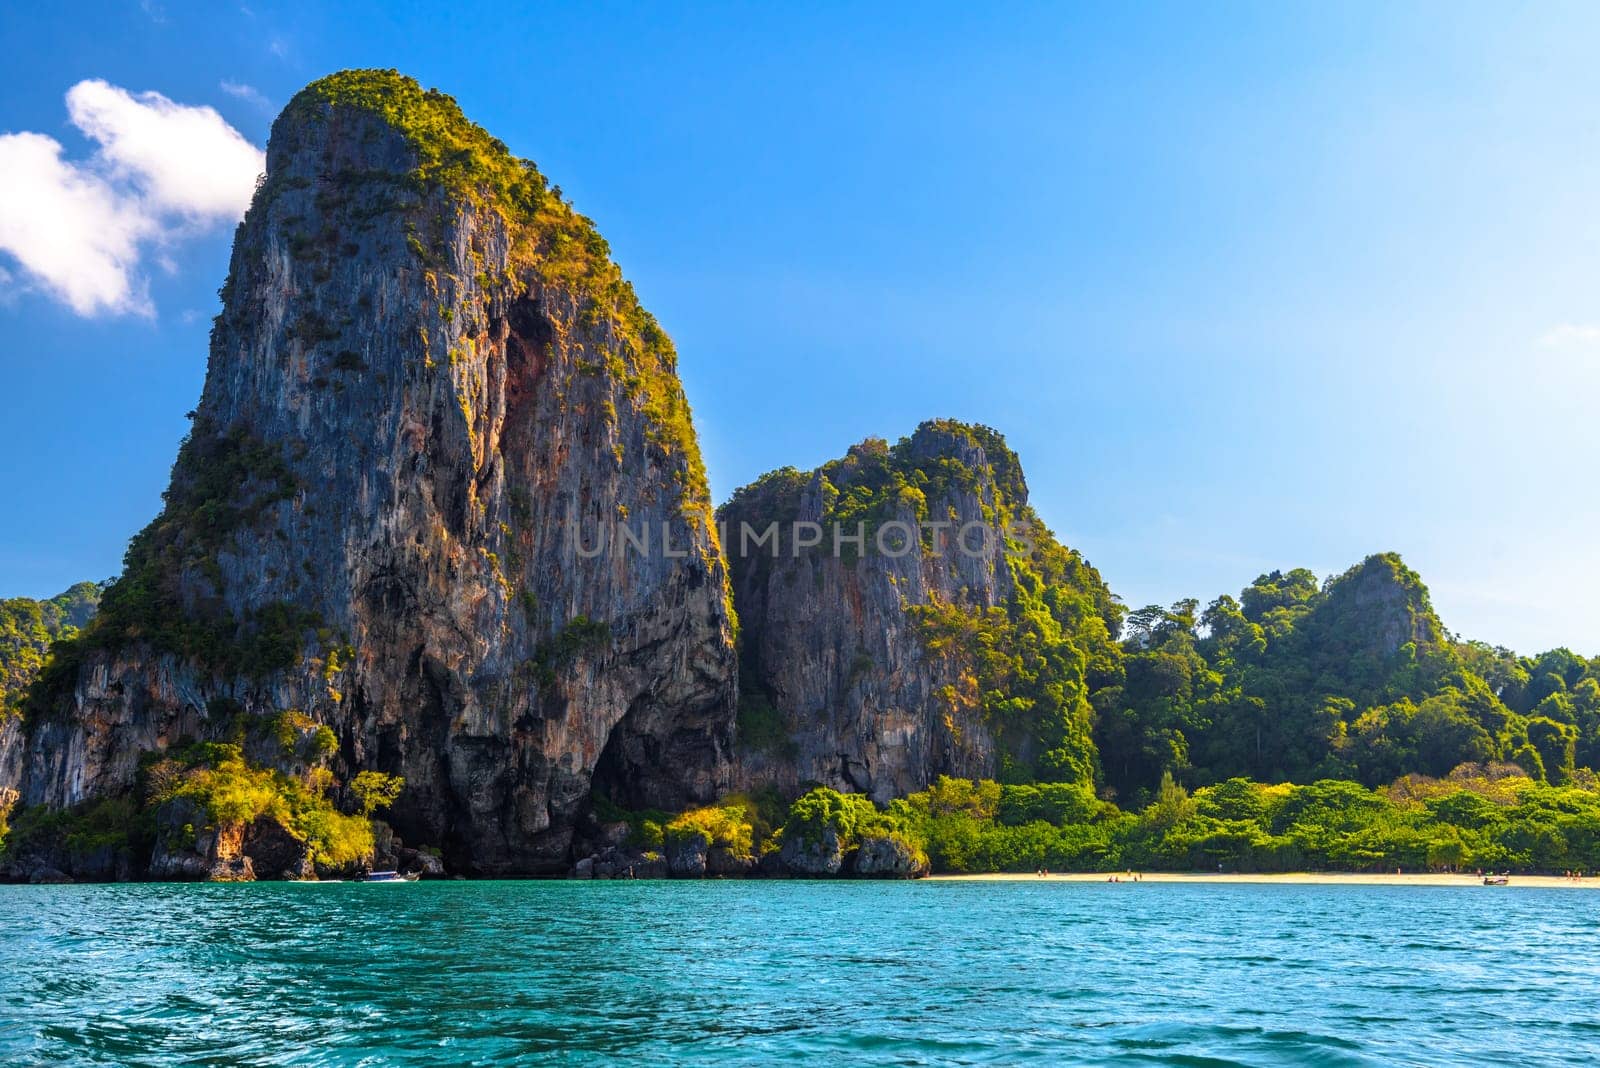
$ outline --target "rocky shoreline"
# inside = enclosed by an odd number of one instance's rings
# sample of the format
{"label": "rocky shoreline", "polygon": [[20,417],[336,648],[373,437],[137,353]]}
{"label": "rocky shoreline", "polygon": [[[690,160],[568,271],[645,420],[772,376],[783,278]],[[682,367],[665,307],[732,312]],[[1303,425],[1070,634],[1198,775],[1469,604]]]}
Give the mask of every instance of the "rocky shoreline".
{"label": "rocky shoreline", "polygon": [[575,878],[618,879],[642,878],[771,877],[850,877],[890,879],[921,878],[930,874],[927,862],[899,839],[886,835],[864,837],[857,846],[845,850],[837,833],[829,827],[813,841],[798,837],[758,856],[742,856],[723,846],[713,845],[706,835],[693,835],[668,843],[663,851],[636,849],[620,843],[608,846],[577,861],[570,874]]}
{"label": "rocky shoreline", "polygon": [[[99,844],[71,838],[37,838],[8,853],[0,869],[0,883],[51,884],[110,882],[252,882],[358,878],[370,871],[396,871],[428,879],[467,878],[478,875],[450,869],[437,848],[408,845],[386,821],[372,820],[373,846],[371,853],[339,865],[316,860],[311,844],[273,816],[263,814],[247,822],[209,823],[203,806],[183,797],[163,804],[155,813],[153,839],[147,862],[138,862],[137,846],[110,840]],[[674,831],[657,849],[631,844],[635,829],[625,820],[596,826],[578,860],[564,872],[512,873],[534,877],[591,879],[798,878],[921,878],[931,873],[926,856],[894,833],[866,833],[851,841],[832,826],[769,840],[759,850],[734,848],[700,831]]]}

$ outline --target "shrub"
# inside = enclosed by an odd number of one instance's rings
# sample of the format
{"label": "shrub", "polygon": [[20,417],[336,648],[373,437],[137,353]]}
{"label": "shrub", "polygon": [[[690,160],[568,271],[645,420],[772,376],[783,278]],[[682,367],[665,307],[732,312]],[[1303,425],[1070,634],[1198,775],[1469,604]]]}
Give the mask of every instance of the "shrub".
{"label": "shrub", "polygon": [[365,770],[358,773],[350,785],[351,792],[357,800],[362,816],[369,817],[378,809],[390,806],[398,798],[404,787],[404,779],[399,776],[369,770]]}
{"label": "shrub", "polygon": [[736,857],[747,860],[753,856],[754,840],[753,829],[747,808],[741,804],[712,806],[691,810],[680,815],[667,824],[664,829],[664,842],[670,844],[683,841],[695,834],[703,835],[709,845],[726,849]]}
{"label": "shrub", "polygon": [[797,838],[813,844],[821,841],[827,829],[832,827],[844,849],[857,846],[863,836],[880,835],[897,837],[909,844],[917,852],[921,852],[921,842],[903,805],[892,807],[888,812],[880,811],[870,798],[861,794],[844,794],[827,787],[816,787],[793,802],[782,827],[782,837],[786,840]]}
{"label": "shrub", "polygon": [[246,823],[260,816],[271,816],[307,843],[314,861],[335,866],[351,864],[371,854],[374,843],[370,815],[374,809],[390,803],[404,785],[401,777],[363,771],[351,784],[351,792],[358,798],[363,810],[357,815],[343,814],[316,790],[288,775],[249,763],[235,744],[198,743],[174,757],[147,761],[144,773],[150,804],[155,805],[174,798],[188,798],[202,806],[213,825]]}
{"label": "shrub", "polygon": [[64,854],[63,858],[70,866],[107,848],[121,858],[131,859],[149,847],[152,823],[133,796],[115,795],[91,800],[68,809],[48,809],[41,806],[32,806],[16,811],[10,825],[6,827],[8,812],[0,809],[0,862],[32,850]]}
{"label": "shrub", "polygon": [[1105,808],[1088,787],[1070,783],[1043,783],[1030,785],[1005,785],[1000,788],[997,817],[1002,824],[1015,826],[1035,821],[1044,821],[1057,826],[1092,821]]}

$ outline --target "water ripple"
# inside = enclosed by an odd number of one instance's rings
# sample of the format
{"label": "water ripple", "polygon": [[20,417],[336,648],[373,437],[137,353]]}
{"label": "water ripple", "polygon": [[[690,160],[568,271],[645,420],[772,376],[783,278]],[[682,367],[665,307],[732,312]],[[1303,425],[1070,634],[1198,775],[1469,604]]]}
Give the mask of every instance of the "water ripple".
{"label": "water ripple", "polygon": [[0,887],[0,1062],[11,1064],[379,1065],[639,1062],[761,1064],[787,1059],[883,1064],[1078,1064],[1243,1065],[1564,1064],[1600,1053],[1591,992],[1600,897],[1529,889],[1489,895],[1462,888],[1147,885],[1137,894],[1106,893],[1098,884],[1024,883],[444,883],[419,885]]}

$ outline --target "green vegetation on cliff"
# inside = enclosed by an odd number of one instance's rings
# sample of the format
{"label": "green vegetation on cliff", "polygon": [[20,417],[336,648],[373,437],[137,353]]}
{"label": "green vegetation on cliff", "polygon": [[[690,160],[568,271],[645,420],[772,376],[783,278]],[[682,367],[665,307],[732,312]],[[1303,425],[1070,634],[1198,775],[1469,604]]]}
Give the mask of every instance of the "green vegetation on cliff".
{"label": "green vegetation on cliff", "polygon": [[908,819],[906,805],[898,802],[881,811],[870,799],[858,794],[844,794],[827,787],[816,787],[796,799],[789,808],[781,828],[781,839],[786,842],[796,840],[813,845],[818,843],[831,831],[845,851],[858,847],[865,839],[873,837],[887,838],[904,843],[911,854],[922,858],[921,837]]}
{"label": "green vegetation on cliff", "polygon": [[[937,594],[905,606],[927,651],[949,662],[951,680],[938,695],[947,722],[955,733],[978,717],[1002,742],[1005,778],[1094,782],[1099,775],[1092,737],[1092,694],[1115,681],[1118,653],[1114,640],[1123,610],[1098,573],[1076,552],[1061,545],[1029,505],[1020,462],[997,430],[937,419],[892,446],[871,438],[809,475],[786,467],[738,490],[718,514],[732,540],[745,524],[758,533],[775,521],[784,540],[813,481],[820,488],[824,539],[811,553],[831,555],[833,531],[866,533],[862,551],[841,542],[843,566],[860,567],[862,559],[900,551],[902,532],[891,523],[915,524],[921,553],[952,555],[963,549],[955,502],[960,494],[973,494],[1005,572],[995,581],[1004,603],[991,606]],[[773,564],[769,554],[758,551],[735,556],[733,569],[753,572],[760,587]],[[766,698],[754,684],[761,667],[745,656],[746,703],[759,710]],[[965,544],[980,550],[984,540],[969,531]]]}
{"label": "green vegetation on cliff", "polygon": [[665,849],[669,856],[695,843],[724,854],[711,869],[712,875],[751,870],[759,860],[772,860],[786,843],[816,849],[830,836],[843,854],[851,852],[870,839],[884,839],[901,844],[920,870],[926,870],[926,856],[921,847],[921,838],[902,801],[882,810],[864,795],[842,793],[827,787],[815,787],[789,803],[768,789],[752,795],[732,795],[713,805],[691,809],[675,816],[657,812],[627,812],[597,798],[596,815],[606,821],[625,820],[630,826],[630,844],[640,849]]}
{"label": "green vegetation on cliff", "polygon": [[[247,760],[238,746],[224,743],[198,743],[173,756],[152,758],[144,768],[146,803],[153,809],[173,800],[191,800],[215,826],[242,826],[266,816],[307,844],[312,860],[335,868],[355,864],[372,853],[374,842],[370,818],[373,807],[360,792],[360,775],[351,785],[361,811],[358,815],[344,815],[323,793],[328,780],[322,776],[298,777]],[[192,842],[196,828],[190,827],[185,837]]]}
{"label": "green vegetation on cliff", "polygon": [[108,880],[137,872],[148,861],[154,840],[154,823],[149,809],[132,795],[98,797],[68,809],[54,809],[38,806],[8,810],[0,804],[0,870],[31,853],[48,856],[55,867],[67,867],[88,877]]}
{"label": "green vegetation on cliff", "polygon": [[954,511],[933,515],[954,491],[978,492],[983,522],[1005,534],[1003,547],[1008,595],[1001,607],[938,599],[906,606],[928,651],[955,660],[958,678],[940,694],[953,720],[977,712],[1002,743],[1005,779],[1045,779],[1092,783],[1098,774],[1091,730],[1090,695],[1111,681],[1115,668],[1114,638],[1123,612],[1101,576],[1077,552],[1061,545],[1028,503],[1021,463],[996,429],[942,419],[928,422],[887,450],[868,442],[822,468],[826,523],[866,523],[869,530],[894,516],[914,513],[928,551],[937,533],[929,521],[957,521]]}
{"label": "green vegetation on cliff", "polygon": [[686,811],[666,824],[663,830],[663,846],[673,848],[697,836],[709,847],[726,850],[730,856],[742,862],[752,860],[759,835],[754,823],[760,818],[753,807],[735,800],[729,800],[721,804]]}
{"label": "green vegetation on cliff", "polygon": [[93,583],[83,582],[52,598],[42,601],[25,598],[0,599],[0,721],[19,712],[29,687],[45,667],[54,642],[70,642],[93,617],[101,597],[101,588]]}
{"label": "green vegetation on cliff", "polygon": [[[999,434],[987,428],[937,420],[893,446],[874,438],[811,473],[782,468],[737,491],[719,513],[732,542],[736,526],[759,532],[775,521],[783,532],[803,514],[850,532],[863,523],[869,536],[861,553],[846,544],[840,565],[855,569],[881,552],[871,532],[894,521],[919,523],[926,556],[936,523],[959,518],[944,503],[972,494],[987,525],[1007,531],[998,603],[984,601],[964,585],[945,593],[927,582],[901,605],[928,651],[954,668],[938,697],[953,730],[981,720],[1001,750],[993,771],[1006,782],[1061,781],[1093,787],[1100,796],[1140,810],[1155,798],[1164,775],[1191,789],[1241,777],[1270,782],[1356,781],[1372,788],[1411,773],[1440,777],[1462,764],[1513,763],[1536,781],[1563,786],[1600,767],[1600,664],[1561,648],[1532,658],[1453,637],[1438,619],[1422,580],[1394,554],[1379,554],[1324,582],[1305,569],[1264,574],[1238,595],[1126,611],[1080,555],[1060,545],[1028,505],[1020,463]],[[758,598],[748,626],[763,627],[761,598],[788,598],[798,575],[773,583],[775,569],[788,567],[765,547],[732,546],[740,595]],[[763,654],[754,642],[743,651],[741,720],[766,753],[778,753],[771,694],[762,690]],[[834,549],[827,535],[809,554],[827,556]],[[860,611],[845,604],[821,604],[817,611]]]}
{"label": "green vegetation on cliff", "polygon": [[223,432],[198,417],[175,459],[162,513],[129,541],[122,574],[104,587],[97,614],[80,632],[64,633],[27,699],[28,709],[46,715],[73,684],[85,653],[91,650],[118,650],[139,642],[157,651],[187,657],[216,672],[258,678],[298,662],[308,631],[320,625],[319,615],[286,602],[275,602],[238,619],[219,602],[223,580],[219,554],[231,547],[237,534],[260,523],[272,507],[291,498],[299,487],[280,451],[237,428]]}

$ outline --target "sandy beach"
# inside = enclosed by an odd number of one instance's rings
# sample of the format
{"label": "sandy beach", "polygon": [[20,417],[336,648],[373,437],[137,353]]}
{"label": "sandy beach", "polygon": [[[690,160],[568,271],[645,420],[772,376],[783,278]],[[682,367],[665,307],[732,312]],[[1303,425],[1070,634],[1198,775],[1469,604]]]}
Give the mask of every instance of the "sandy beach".
{"label": "sandy beach", "polygon": [[[1576,881],[1557,875],[1512,875],[1507,887],[1484,888],[1481,877],[1475,874],[1298,872],[1294,873],[1200,873],[1140,872],[1138,881],[1148,883],[1183,883],[1311,885],[1363,885],[1453,887],[1475,887],[1481,889],[1548,888],[1577,890],[1600,889],[1600,877],[1590,876]],[[991,873],[967,875],[935,875],[927,878],[936,881],[1040,881],[1104,883],[1113,878],[1113,873],[1053,873],[1044,877],[1028,873]],[[1127,873],[1116,873],[1115,877],[1125,883],[1131,881]]]}

